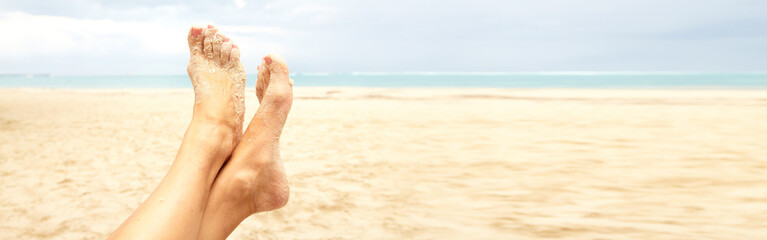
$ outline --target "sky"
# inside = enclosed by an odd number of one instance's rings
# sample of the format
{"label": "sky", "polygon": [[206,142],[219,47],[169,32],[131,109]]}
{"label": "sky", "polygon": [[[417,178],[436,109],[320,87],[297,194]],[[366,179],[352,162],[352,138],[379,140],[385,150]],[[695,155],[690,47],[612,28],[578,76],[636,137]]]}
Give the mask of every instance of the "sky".
{"label": "sky", "polygon": [[275,1],[238,0],[216,1],[188,0],[112,0],[106,1],[84,0],[0,0],[0,73],[44,73],[64,75],[184,74],[188,55],[186,35],[190,26],[200,24],[215,24],[242,48],[242,59],[248,72],[255,73],[261,57],[268,53],[279,53],[287,59],[292,72],[473,72],[604,71],[767,71],[767,1],[757,0],[477,0],[470,1],[416,0],[363,1],[357,0],[297,0]]}

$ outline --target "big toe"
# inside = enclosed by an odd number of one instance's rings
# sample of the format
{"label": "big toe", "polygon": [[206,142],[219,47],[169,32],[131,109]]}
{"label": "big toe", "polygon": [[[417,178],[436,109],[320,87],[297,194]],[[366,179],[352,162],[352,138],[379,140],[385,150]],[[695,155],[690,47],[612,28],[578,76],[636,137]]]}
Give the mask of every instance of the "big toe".
{"label": "big toe", "polygon": [[257,114],[263,117],[264,121],[272,124],[271,129],[275,130],[278,136],[286,120],[292,104],[293,97],[287,65],[284,59],[278,55],[270,54],[265,57],[259,69],[257,87],[257,96],[259,97],[260,105]]}
{"label": "big toe", "polygon": [[289,68],[288,70],[287,64],[285,60],[282,56],[275,54],[269,54],[263,58],[265,65],[269,69],[270,73],[281,75],[286,75],[286,77],[289,73]]}
{"label": "big toe", "polygon": [[190,50],[190,54],[194,55],[195,54],[201,54],[203,51],[204,46],[204,42],[205,28],[201,26],[194,26],[190,28],[188,35],[188,43]]}
{"label": "big toe", "polygon": [[292,98],[292,83],[289,77],[289,70],[286,62],[284,58],[276,54],[269,54],[263,58],[262,64],[259,68],[258,81],[257,79],[256,91],[259,101],[273,101],[282,104],[287,103],[289,105]]}

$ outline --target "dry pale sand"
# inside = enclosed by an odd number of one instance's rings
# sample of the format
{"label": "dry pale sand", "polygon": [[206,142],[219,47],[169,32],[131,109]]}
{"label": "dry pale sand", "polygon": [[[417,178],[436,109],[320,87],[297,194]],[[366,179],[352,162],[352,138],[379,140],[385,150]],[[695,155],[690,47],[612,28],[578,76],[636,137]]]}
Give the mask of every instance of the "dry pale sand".
{"label": "dry pale sand", "polygon": [[[767,90],[585,90],[297,88],[294,105],[282,138],[282,152],[292,189],[291,200],[283,210],[251,216],[232,234],[232,239],[578,239],[767,239]],[[0,199],[0,239],[101,239],[116,227],[149,195],[170,165],[191,115],[192,90],[76,90],[0,89],[0,181],[3,187]],[[248,113],[251,117],[258,104],[252,90],[248,94]]]}

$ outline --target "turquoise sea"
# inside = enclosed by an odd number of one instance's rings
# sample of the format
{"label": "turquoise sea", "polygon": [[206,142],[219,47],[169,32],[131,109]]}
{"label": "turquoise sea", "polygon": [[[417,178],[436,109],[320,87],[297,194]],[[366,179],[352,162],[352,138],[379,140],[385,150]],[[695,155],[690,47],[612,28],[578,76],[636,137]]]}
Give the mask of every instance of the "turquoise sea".
{"label": "turquoise sea", "polygon": [[[767,88],[767,72],[722,73],[670,72],[531,72],[527,73],[481,72],[456,73],[442,72],[384,73],[364,72],[366,73],[299,73],[291,75],[297,86],[343,86],[366,87],[476,87],[499,88]],[[27,87],[42,88],[183,88],[192,87],[187,75],[143,76],[63,76],[41,75],[0,75],[0,87],[7,88]],[[252,87],[255,83],[256,75],[249,75],[247,84]]]}

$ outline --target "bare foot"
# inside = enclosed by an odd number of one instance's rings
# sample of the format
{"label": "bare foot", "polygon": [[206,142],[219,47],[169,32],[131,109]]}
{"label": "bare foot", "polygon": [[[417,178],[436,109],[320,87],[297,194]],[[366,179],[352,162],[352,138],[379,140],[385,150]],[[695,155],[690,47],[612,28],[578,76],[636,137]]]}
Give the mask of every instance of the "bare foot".
{"label": "bare foot", "polygon": [[[289,196],[289,189],[279,153],[279,139],[292,104],[292,81],[289,77],[289,70],[286,62],[281,56],[274,54],[265,56],[259,70],[256,93],[259,99],[260,106],[250,125],[249,130],[253,127],[253,131],[247,134],[245,145],[251,148],[253,152],[258,154],[255,158],[249,159],[253,166],[261,166],[250,170],[256,172],[255,178],[256,190],[252,198],[251,207],[253,213],[275,210],[287,204]],[[254,123],[260,124],[254,127]]]}
{"label": "bare foot", "polygon": [[194,119],[211,122],[230,129],[234,131],[234,138],[231,143],[232,148],[239,140],[242,131],[244,108],[244,88],[246,75],[240,59],[240,51],[237,45],[233,44],[225,35],[221,34],[215,26],[209,25],[205,27],[197,26],[191,28],[188,37],[190,52],[190,59],[187,67],[187,71],[193,84],[195,94]]}
{"label": "bare foot", "polygon": [[239,59],[239,49],[234,45],[213,26],[192,27],[188,37],[191,54],[187,70],[195,90],[195,101],[192,120],[186,132],[178,153],[168,172],[158,186],[141,206],[116,230],[110,235],[110,239],[195,239],[198,235],[197,231],[202,223],[202,216],[207,208],[208,201],[211,197],[211,189],[223,164],[231,155],[241,135],[244,107],[243,97],[245,78],[245,73]]}
{"label": "bare foot", "polygon": [[279,147],[279,139],[293,100],[291,82],[287,65],[284,59],[278,55],[270,54],[264,58],[259,68],[257,87],[257,93],[260,103],[259,109],[245,132],[241,141],[235,150],[229,162],[224,166],[214,182],[210,197],[204,213],[200,233],[200,239],[225,239],[237,226],[242,220],[255,213],[273,210],[280,208],[287,204],[289,197],[289,189],[284,169],[280,160]]}

